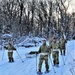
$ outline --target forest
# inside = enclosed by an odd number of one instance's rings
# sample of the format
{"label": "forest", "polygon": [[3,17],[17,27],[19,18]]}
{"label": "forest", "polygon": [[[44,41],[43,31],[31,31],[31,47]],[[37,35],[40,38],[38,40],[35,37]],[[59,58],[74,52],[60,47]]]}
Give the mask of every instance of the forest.
{"label": "forest", "polygon": [[[72,37],[74,34],[75,36],[75,12],[73,11],[72,13],[68,13],[67,11],[69,8],[69,7],[71,0],[44,0],[2,0],[0,3],[0,35],[4,34],[5,33],[12,33],[13,35],[13,37],[17,38],[19,36],[26,36],[30,35],[42,37],[48,38],[51,33],[55,34],[58,38],[58,36],[61,37],[62,35],[66,35],[67,38]],[[64,4],[67,2],[67,5]]]}

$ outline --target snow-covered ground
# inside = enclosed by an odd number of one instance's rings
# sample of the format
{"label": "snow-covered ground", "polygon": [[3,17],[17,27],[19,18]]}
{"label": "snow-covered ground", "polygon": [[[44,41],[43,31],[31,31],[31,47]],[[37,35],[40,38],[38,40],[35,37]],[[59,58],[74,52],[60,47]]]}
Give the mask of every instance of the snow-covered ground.
{"label": "snow-covered ground", "polygon": [[[27,58],[26,59],[25,54],[31,51],[38,51],[39,48],[41,44],[39,46],[35,47],[28,48],[22,47],[16,47],[18,52],[18,53],[15,51],[14,52],[14,58],[15,62],[13,63],[9,63],[8,61],[7,50],[3,51],[5,50],[0,50],[0,75],[37,75],[36,70],[36,57],[32,58]],[[59,67],[54,67],[54,68],[56,72],[55,74],[53,68],[51,61],[50,63],[50,59],[49,62],[49,66],[51,71],[47,74],[46,75],[75,75],[75,41],[73,40],[69,41],[68,41],[66,45],[66,49],[67,51],[66,56],[62,56],[60,55],[59,61],[60,59],[60,63]],[[45,72],[45,66],[43,62],[42,71],[43,72]],[[37,70],[38,68],[39,56],[38,54],[37,61]],[[24,62],[22,62],[19,56],[20,54],[21,57]],[[4,56],[3,54],[4,51]],[[43,74],[44,75],[45,75],[45,73]],[[3,55],[3,59],[2,57]],[[65,66],[64,64],[65,62]],[[19,55],[18,54],[19,53]]]}

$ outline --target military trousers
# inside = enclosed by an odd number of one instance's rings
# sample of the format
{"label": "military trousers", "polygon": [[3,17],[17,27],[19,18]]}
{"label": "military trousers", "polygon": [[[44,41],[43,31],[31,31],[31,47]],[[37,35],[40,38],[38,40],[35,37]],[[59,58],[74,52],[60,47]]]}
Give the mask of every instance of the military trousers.
{"label": "military trousers", "polygon": [[59,51],[54,51],[52,52],[53,64],[55,65],[59,64]]}
{"label": "military trousers", "polygon": [[13,56],[13,52],[8,52],[8,56],[9,62],[14,62]]}
{"label": "military trousers", "polygon": [[49,69],[48,60],[48,55],[41,55],[39,59],[39,63],[38,68],[41,72],[42,64],[45,60],[45,66],[47,71]]}

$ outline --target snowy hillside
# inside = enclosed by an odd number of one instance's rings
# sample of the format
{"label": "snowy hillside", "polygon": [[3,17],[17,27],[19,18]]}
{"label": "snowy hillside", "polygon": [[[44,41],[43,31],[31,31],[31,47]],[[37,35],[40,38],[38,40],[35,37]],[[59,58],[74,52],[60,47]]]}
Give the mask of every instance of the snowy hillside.
{"label": "snowy hillside", "polygon": [[[5,51],[0,50],[0,75],[37,75],[36,70],[36,57],[31,58],[27,58],[26,59],[25,54],[31,51],[38,51],[39,47],[41,44],[39,46],[35,47],[28,48],[22,47],[16,47],[18,52],[18,53],[15,51],[14,52],[14,58],[15,62],[13,63],[9,63],[8,61],[7,52],[5,49]],[[52,63],[51,63],[49,59],[49,66],[51,71],[47,74],[44,73],[43,75],[74,75],[75,73],[75,42],[73,39],[72,41],[68,41],[66,45],[66,48],[67,52],[66,56],[61,56],[60,54],[60,65],[59,66],[61,67],[54,67],[54,70],[53,69]],[[45,72],[45,66],[43,63],[42,72]],[[20,54],[21,57],[24,62],[22,62],[19,56]],[[39,57],[39,54],[37,58],[37,63],[40,61],[38,61]],[[56,73],[54,73],[54,71],[55,69]],[[38,65],[37,64],[37,69],[38,69]],[[2,61],[2,57],[3,55],[3,59]],[[3,54],[4,51],[4,55]],[[64,64],[65,62],[65,66]],[[19,55],[18,54],[19,53]]]}

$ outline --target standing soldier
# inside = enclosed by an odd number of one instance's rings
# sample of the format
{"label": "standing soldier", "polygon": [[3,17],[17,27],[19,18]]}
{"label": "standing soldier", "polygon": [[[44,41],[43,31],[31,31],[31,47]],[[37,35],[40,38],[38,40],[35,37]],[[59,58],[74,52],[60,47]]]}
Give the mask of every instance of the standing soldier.
{"label": "standing soldier", "polygon": [[9,62],[14,62],[13,55],[13,50],[17,50],[16,49],[12,44],[12,42],[9,42],[9,44],[6,48],[6,46],[3,47],[7,50],[8,50],[8,56]]}
{"label": "standing soldier", "polygon": [[68,42],[64,39],[63,35],[59,42],[59,46],[61,54],[61,55],[65,55],[66,51],[65,47],[65,43],[66,43]]}
{"label": "standing soldier", "polygon": [[56,40],[56,39],[55,37],[50,45],[51,51],[52,52],[53,62],[54,66],[59,66],[59,53],[58,48],[58,44]]}
{"label": "standing soldier", "polygon": [[41,70],[43,61],[45,61],[46,72],[50,72],[49,71],[48,58],[49,53],[50,55],[48,47],[46,44],[46,40],[43,40],[43,44],[44,45],[40,46],[38,53],[40,53],[39,63],[38,68],[38,73],[41,73]]}

